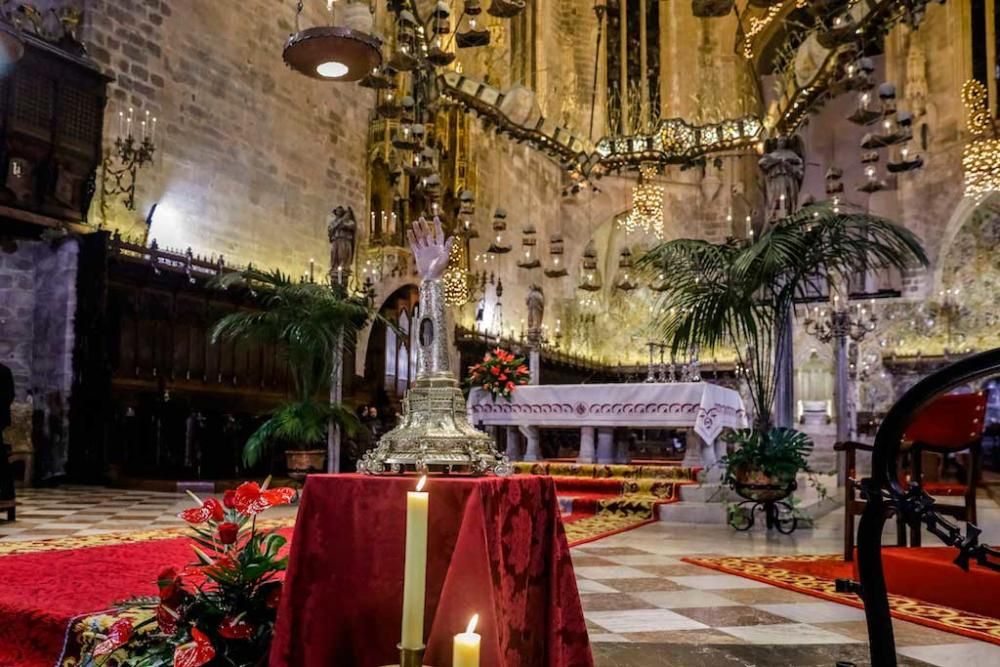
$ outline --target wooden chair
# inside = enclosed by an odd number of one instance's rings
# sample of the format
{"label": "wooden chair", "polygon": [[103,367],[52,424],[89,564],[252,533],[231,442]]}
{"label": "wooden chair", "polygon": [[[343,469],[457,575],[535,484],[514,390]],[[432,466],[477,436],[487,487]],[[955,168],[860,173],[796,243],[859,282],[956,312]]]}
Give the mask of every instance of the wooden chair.
{"label": "wooden chair", "polygon": [[[972,522],[976,520],[976,483],[979,477],[986,396],[982,392],[973,394],[953,394],[940,396],[920,411],[904,435],[904,449],[909,442],[908,451],[911,463],[909,476],[898,473],[900,481],[905,484],[911,479],[923,481],[923,453],[951,454],[969,451],[970,459],[964,483],[947,485],[928,483],[923,486],[932,496],[945,493],[961,495],[964,500],[962,505],[936,503],[935,507],[942,513]],[[844,453],[848,479],[845,490],[844,529],[844,561],[853,561],[855,541],[855,517],[862,513],[866,504],[859,496],[859,488],[856,471],[856,456],[858,451],[872,452],[873,446],[849,441],[835,444],[833,449]],[[897,515],[897,545],[907,546],[906,525]],[[910,527],[910,546],[921,546],[920,525]]]}
{"label": "wooden chair", "polygon": [[[855,528],[855,517],[860,516],[864,510],[866,502],[859,497],[860,486],[856,470],[858,451],[872,452],[874,446],[854,441],[837,442],[834,446],[834,450],[845,454],[845,465],[847,473],[847,480],[845,488],[844,521],[844,561],[853,561],[856,535]],[[906,546],[906,526],[897,516],[897,545]],[[887,505],[887,511],[890,516],[894,514],[891,507]]]}
{"label": "wooden chair", "polygon": [[[961,504],[936,502],[935,507],[939,513],[972,523],[977,521],[976,490],[980,475],[986,402],[987,398],[985,392],[942,395],[920,411],[904,435],[904,443],[910,443],[909,452],[911,479],[918,482],[926,492],[933,496],[951,496],[963,498]],[[968,459],[964,472],[964,479],[956,483],[941,482],[936,474],[931,481],[925,473],[925,453],[940,454],[946,464],[948,456],[968,452]],[[921,526],[917,525],[910,528],[910,545],[916,547],[921,545]]]}

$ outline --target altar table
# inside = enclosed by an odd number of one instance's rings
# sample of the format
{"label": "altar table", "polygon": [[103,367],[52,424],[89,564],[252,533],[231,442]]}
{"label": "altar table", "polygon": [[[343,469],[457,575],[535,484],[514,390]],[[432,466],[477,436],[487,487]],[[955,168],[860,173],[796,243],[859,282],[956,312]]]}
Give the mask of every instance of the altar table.
{"label": "altar table", "polygon": [[[747,426],[746,411],[739,392],[709,383],[694,383],[639,383],[560,385],[530,385],[518,387],[508,400],[501,398],[495,400],[480,388],[472,389],[468,402],[469,419],[476,425],[517,427],[527,436],[528,446],[524,460],[537,460],[537,429],[544,427],[581,428],[580,462],[614,463],[613,449],[613,428],[689,428],[702,440],[701,447],[690,447],[685,465],[712,466],[721,454],[714,443],[725,428],[743,428]],[[598,440],[595,452],[595,428]]]}
{"label": "altar table", "polygon": [[[428,558],[425,614],[426,664],[441,667],[451,666],[452,638],[478,613],[483,667],[589,667],[593,664],[580,600],[552,480],[542,476],[501,478],[430,477],[424,490],[429,493]],[[309,475],[303,491],[270,659],[271,666],[374,667],[397,662],[401,623],[406,494],[416,486],[416,477],[376,477],[360,475]]]}

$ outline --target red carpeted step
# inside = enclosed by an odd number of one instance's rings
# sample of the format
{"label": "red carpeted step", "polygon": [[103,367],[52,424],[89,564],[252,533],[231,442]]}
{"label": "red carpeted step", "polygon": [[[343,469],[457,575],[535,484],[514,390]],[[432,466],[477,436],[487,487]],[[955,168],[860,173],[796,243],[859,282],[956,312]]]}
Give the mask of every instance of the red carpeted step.
{"label": "red carpeted step", "polygon": [[1000,573],[972,563],[967,573],[953,563],[958,551],[952,548],[938,547],[902,548],[882,548],[882,558],[888,592],[1000,619]]}

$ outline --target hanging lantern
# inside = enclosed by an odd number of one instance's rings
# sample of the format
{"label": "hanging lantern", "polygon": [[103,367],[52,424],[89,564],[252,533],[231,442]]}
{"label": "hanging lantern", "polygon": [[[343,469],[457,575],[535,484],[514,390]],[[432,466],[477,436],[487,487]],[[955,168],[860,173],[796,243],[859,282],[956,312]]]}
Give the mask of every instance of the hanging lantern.
{"label": "hanging lantern", "polygon": [[468,302],[470,297],[468,268],[466,267],[464,244],[456,242],[452,244],[449,254],[449,261],[448,266],[442,278],[443,283],[444,299],[447,306],[458,307]]}
{"label": "hanging lantern", "polygon": [[402,112],[402,108],[399,102],[399,98],[394,90],[378,91],[378,101],[376,107],[376,111],[380,117],[388,119],[400,118]]}
{"label": "hanging lantern", "polygon": [[841,193],[844,189],[844,185],[842,181],[843,170],[837,167],[830,167],[827,171],[825,177],[825,190],[827,195],[832,195]]}
{"label": "hanging lantern", "polygon": [[651,283],[649,287],[652,291],[661,293],[669,290],[671,286],[667,283],[665,274],[661,272],[657,276]]}
{"label": "hanging lantern", "polygon": [[859,191],[870,194],[887,189],[888,187],[887,183],[879,177],[877,165],[879,158],[877,151],[872,151],[862,156],[862,163],[865,164],[864,171],[865,179],[858,188]]}
{"label": "hanging lantern", "polygon": [[886,167],[890,173],[898,173],[910,171],[920,168],[923,164],[922,158],[917,154],[912,154],[909,145],[912,138],[912,114],[908,112],[897,112],[897,122],[903,135],[902,139],[898,143],[898,148],[892,150]]}
{"label": "hanging lantern", "polygon": [[488,13],[493,16],[503,18],[509,18],[515,16],[520,13],[525,9],[526,4],[525,0],[492,0]]}
{"label": "hanging lantern", "polygon": [[459,195],[459,207],[460,231],[464,238],[468,239],[479,238],[479,232],[477,228],[473,226],[471,219],[475,212],[475,197],[471,190],[466,189],[461,191]]}
{"label": "hanging lantern", "polygon": [[519,268],[528,270],[537,268],[541,266],[540,261],[536,253],[536,248],[537,242],[535,225],[528,224],[523,227],[522,250],[522,257],[516,263]]}
{"label": "hanging lantern", "polygon": [[[382,64],[381,41],[369,33],[372,21],[368,6],[357,3],[349,4],[344,8],[343,25],[316,26],[302,30],[297,28],[304,5],[300,1],[295,18],[297,30],[286,42],[283,52],[283,59],[289,67],[311,78],[331,81],[346,82],[358,81]],[[328,8],[332,13],[333,3],[329,2]]]}
{"label": "hanging lantern", "polygon": [[864,91],[872,89],[875,85],[872,76],[874,72],[874,61],[869,57],[863,56],[847,64],[845,70],[844,84],[848,89]]}
{"label": "hanging lantern", "polygon": [[464,0],[463,7],[463,13],[468,16],[478,16],[482,11],[481,0]]}
{"label": "hanging lantern", "polygon": [[626,247],[621,250],[620,254],[618,276],[615,284],[615,288],[624,292],[631,292],[638,286],[633,282],[632,275],[633,270],[632,255],[631,251]]}
{"label": "hanging lantern", "polygon": [[873,102],[872,94],[869,90],[864,90],[858,94],[855,109],[852,114],[848,116],[848,120],[855,124],[863,126],[869,125],[879,119],[882,115],[881,110],[876,108]]}
{"label": "hanging lantern", "polygon": [[564,257],[564,243],[561,234],[555,234],[550,238],[549,253],[551,263],[544,271],[544,276],[552,278],[559,278],[568,275],[568,271],[565,266]]}
{"label": "hanging lantern", "polygon": [[417,50],[418,46],[417,31],[418,24],[413,14],[407,8],[397,14],[395,46],[388,63],[397,71],[412,71],[419,63]]}
{"label": "hanging lantern", "polygon": [[463,28],[458,30],[455,35],[455,40],[457,48],[472,48],[485,46],[490,43],[490,33],[485,27],[481,27],[476,16],[466,16]]}
{"label": "hanging lantern", "polygon": [[650,232],[661,238],[663,234],[663,198],[664,188],[655,183],[656,167],[653,163],[645,163],[640,166],[640,174],[639,179],[633,191],[633,202],[632,209],[624,220],[625,227],[628,232]]}
{"label": "hanging lantern", "polygon": [[506,243],[505,234],[507,227],[506,219],[507,215],[505,210],[498,207],[494,213],[492,226],[493,232],[493,238],[487,252],[495,254],[504,254],[510,252],[511,246]]}
{"label": "hanging lantern", "polygon": [[596,249],[592,240],[585,247],[581,269],[581,281],[578,286],[582,291],[595,292],[600,290],[602,286],[600,271],[598,269],[598,262]]}
{"label": "hanging lantern", "polygon": [[434,214],[437,215],[437,201],[440,199],[442,182],[440,176],[437,172],[433,172],[420,178],[419,184],[419,188],[427,198],[431,200],[434,208]]}
{"label": "hanging lantern", "polygon": [[392,71],[382,67],[375,67],[358,82],[358,86],[379,90],[390,89],[395,88],[395,84]]}
{"label": "hanging lantern", "polygon": [[431,28],[433,35],[430,40],[430,44],[426,57],[433,65],[443,67],[455,60],[455,53],[446,50],[446,38],[451,33],[450,16],[450,9],[444,2],[439,1],[431,14]]}

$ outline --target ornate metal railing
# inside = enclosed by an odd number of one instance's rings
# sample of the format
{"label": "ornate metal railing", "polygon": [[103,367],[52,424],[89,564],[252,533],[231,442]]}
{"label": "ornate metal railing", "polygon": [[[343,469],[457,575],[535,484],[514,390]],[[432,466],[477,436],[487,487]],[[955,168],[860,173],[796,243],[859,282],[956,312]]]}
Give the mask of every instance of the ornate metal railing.
{"label": "ornate metal railing", "polygon": [[973,524],[966,524],[964,534],[961,527],[944,518],[935,510],[933,498],[914,480],[907,488],[901,484],[896,474],[901,443],[905,431],[919,411],[939,395],[971,382],[1000,374],[1000,348],[967,357],[933,373],[916,384],[895,403],[884,419],[875,437],[871,477],[861,481],[862,495],[867,502],[858,529],[858,562],[860,585],[853,582],[838,582],[838,589],[858,593],[864,602],[870,645],[871,663],[879,667],[893,667],[897,666],[895,645],[886,586],[881,558],[881,540],[888,507],[892,507],[911,526],[923,525],[946,545],[957,548],[955,563],[965,571],[973,561],[984,567],[1000,571],[1000,550],[979,543],[980,529]]}

